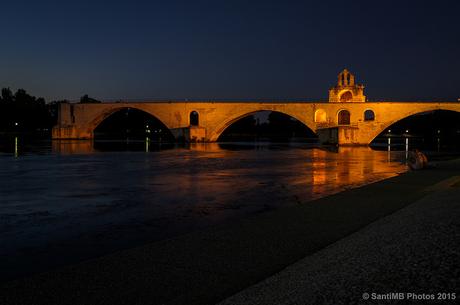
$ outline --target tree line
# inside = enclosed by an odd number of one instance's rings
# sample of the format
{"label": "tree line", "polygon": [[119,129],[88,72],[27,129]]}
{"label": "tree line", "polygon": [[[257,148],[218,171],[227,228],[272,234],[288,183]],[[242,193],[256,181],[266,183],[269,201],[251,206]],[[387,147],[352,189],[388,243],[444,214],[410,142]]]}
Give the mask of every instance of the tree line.
{"label": "tree line", "polygon": [[[61,103],[65,103],[69,101],[64,100],[47,103],[43,97],[36,97],[29,94],[23,89],[18,89],[15,93],[9,88],[4,88],[1,90],[0,101],[0,132],[50,132],[52,128],[57,122],[58,110],[58,105]],[[86,95],[85,95],[80,98],[80,103],[99,103],[101,102]]]}

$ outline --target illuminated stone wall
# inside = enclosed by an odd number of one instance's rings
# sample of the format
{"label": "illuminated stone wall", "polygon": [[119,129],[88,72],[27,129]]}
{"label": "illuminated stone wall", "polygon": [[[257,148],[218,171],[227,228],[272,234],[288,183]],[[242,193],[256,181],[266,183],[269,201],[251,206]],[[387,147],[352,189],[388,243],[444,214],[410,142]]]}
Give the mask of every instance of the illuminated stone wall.
{"label": "illuminated stone wall", "polygon": [[[307,102],[289,103],[266,103],[258,102],[236,103],[228,102],[224,103],[202,102],[147,102],[145,103],[112,103],[90,104],[62,104],[60,108],[58,125],[53,129],[53,139],[92,139],[94,129],[106,118],[118,110],[129,108],[135,108],[146,112],[157,118],[175,133],[175,129],[190,128],[190,113],[195,110],[199,115],[199,126],[193,126],[191,131],[185,134],[193,135],[197,141],[216,141],[222,132],[233,123],[246,116],[259,111],[277,111],[294,117],[315,132],[321,129],[338,127],[338,113],[342,110],[348,110],[350,114],[350,126],[354,130],[352,136],[347,130],[341,133],[340,129],[345,130],[347,126],[339,127],[339,144],[352,144],[363,145],[368,144],[380,133],[396,122],[411,115],[426,111],[439,110],[450,110],[460,112],[460,102],[435,102],[431,103],[419,102],[359,102],[355,103],[327,102],[311,103]],[[372,121],[366,121],[363,114],[367,110],[372,110],[376,118]]]}

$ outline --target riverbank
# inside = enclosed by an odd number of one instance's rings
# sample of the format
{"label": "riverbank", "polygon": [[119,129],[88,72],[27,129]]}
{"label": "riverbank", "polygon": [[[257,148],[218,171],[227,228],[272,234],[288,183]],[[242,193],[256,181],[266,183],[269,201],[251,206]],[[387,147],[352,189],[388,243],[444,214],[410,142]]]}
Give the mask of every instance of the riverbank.
{"label": "riverbank", "polygon": [[[393,213],[437,191],[431,186],[459,174],[460,165],[458,161],[443,162],[425,171],[407,173],[396,177],[296,206],[289,207],[251,217],[235,223],[124,251],[58,270],[45,273],[5,284],[0,288],[0,304],[120,304],[132,303],[147,304],[214,304],[276,273],[293,264],[358,231],[375,221]],[[360,254],[349,248],[358,258]]]}
{"label": "riverbank", "polygon": [[429,188],[429,194],[406,207],[370,224],[364,228],[299,261],[280,272],[250,287],[223,301],[218,305],[230,305],[249,304],[253,305],[322,304],[395,304],[401,303],[422,304],[451,304],[458,303],[460,282],[460,197],[460,175],[444,180]]}

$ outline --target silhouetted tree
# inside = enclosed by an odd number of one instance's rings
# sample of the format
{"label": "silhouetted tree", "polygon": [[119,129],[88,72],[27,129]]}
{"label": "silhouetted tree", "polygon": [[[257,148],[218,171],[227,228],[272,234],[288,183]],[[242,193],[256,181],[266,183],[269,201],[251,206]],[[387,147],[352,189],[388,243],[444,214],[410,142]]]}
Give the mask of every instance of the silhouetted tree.
{"label": "silhouetted tree", "polygon": [[1,92],[1,96],[0,101],[5,103],[12,102],[13,100],[13,96],[12,92],[10,88],[3,88]]}
{"label": "silhouetted tree", "polygon": [[43,98],[37,98],[28,94],[24,89],[18,89],[14,95],[9,88],[3,88],[1,92],[0,105],[0,131],[34,131],[46,129],[49,129],[52,122],[48,106]]}

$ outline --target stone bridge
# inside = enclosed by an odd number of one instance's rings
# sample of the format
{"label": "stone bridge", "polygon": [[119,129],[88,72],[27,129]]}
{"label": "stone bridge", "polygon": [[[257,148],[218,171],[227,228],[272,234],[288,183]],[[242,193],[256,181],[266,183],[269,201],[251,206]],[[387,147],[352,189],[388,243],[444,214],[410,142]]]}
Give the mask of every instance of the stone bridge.
{"label": "stone bridge", "polygon": [[212,142],[217,140],[227,127],[242,118],[260,111],[274,111],[283,113],[296,119],[304,124],[318,135],[321,142],[327,142],[342,145],[366,145],[371,143],[376,136],[396,122],[412,115],[433,110],[447,110],[460,112],[460,102],[372,102],[366,101],[363,91],[363,85],[354,85],[354,77],[345,69],[339,76],[338,85],[329,90],[329,102],[176,102],[151,102],[133,103],[129,102],[84,104],[60,104],[58,124],[53,129],[53,139],[93,139],[93,132],[98,125],[115,112],[128,108],[141,110],[153,116],[159,120],[169,129],[176,138],[182,137],[189,141],[197,141]]}

